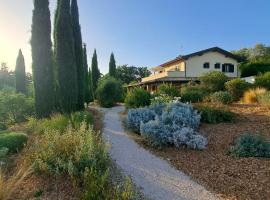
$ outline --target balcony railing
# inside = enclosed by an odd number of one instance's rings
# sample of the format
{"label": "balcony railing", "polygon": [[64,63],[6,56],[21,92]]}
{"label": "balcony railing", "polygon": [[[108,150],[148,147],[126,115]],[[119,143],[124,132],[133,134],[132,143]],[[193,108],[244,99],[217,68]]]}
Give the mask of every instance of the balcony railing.
{"label": "balcony railing", "polygon": [[164,72],[153,75],[150,76],[142,79],[142,82],[155,81],[153,80],[164,78],[179,78],[177,77],[181,78],[185,77],[185,72],[183,71],[167,71],[165,72]]}

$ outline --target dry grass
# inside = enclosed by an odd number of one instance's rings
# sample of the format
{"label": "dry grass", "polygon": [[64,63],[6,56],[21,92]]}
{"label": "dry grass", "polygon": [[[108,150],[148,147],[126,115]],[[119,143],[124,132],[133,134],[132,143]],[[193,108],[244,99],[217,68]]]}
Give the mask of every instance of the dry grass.
{"label": "dry grass", "polygon": [[32,167],[26,167],[25,165],[21,167],[19,168],[21,169],[17,169],[15,173],[8,177],[7,178],[5,174],[2,169],[1,171],[0,169],[0,200],[10,200],[13,196],[15,192],[21,185],[26,178],[26,177],[32,173]]}
{"label": "dry grass", "polygon": [[254,89],[251,89],[245,92],[243,96],[243,102],[248,104],[253,103],[258,103],[258,96],[261,95],[265,94],[267,91],[266,89],[262,88],[258,88]]}

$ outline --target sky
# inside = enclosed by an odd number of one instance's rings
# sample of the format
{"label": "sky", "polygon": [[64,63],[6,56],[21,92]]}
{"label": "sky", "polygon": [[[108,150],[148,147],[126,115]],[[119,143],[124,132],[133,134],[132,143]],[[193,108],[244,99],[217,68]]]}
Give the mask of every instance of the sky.
{"label": "sky", "polygon": [[[78,0],[83,40],[87,45],[88,51],[88,61],[90,65],[93,52],[95,47],[97,50],[99,66],[102,73],[107,73],[108,69],[110,54],[114,52],[117,65],[125,64],[143,67],[154,67],[179,55],[190,53],[215,46],[218,46],[227,50],[234,50],[246,47],[251,47],[258,43],[263,43],[270,46],[270,0],[264,0],[150,0]],[[31,27],[33,4],[33,0],[0,0],[0,62],[6,62],[11,69],[14,69],[19,48],[21,48],[25,57],[27,72],[31,72],[31,47],[29,42],[31,37]],[[56,6],[56,0],[50,0],[51,18],[52,22]]]}

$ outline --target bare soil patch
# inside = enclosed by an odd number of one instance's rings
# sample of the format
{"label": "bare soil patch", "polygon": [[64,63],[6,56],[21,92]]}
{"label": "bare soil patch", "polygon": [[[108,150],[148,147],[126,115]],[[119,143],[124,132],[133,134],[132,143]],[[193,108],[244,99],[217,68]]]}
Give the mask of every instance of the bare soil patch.
{"label": "bare soil patch", "polygon": [[236,200],[270,200],[270,159],[260,158],[236,158],[229,155],[228,151],[238,136],[244,133],[248,132],[252,133],[259,132],[270,138],[270,112],[269,108],[257,105],[251,105],[235,104],[227,108],[238,115],[235,123],[207,124],[202,124],[199,131],[208,138],[209,142],[207,149],[203,151],[197,151],[189,150],[184,148],[178,149],[171,147],[156,149],[150,147],[145,144],[141,138],[137,137],[133,137],[141,145],[155,154],[167,160],[175,167],[190,176],[199,183],[203,185],[210,190],[218,194],[225,199]]}

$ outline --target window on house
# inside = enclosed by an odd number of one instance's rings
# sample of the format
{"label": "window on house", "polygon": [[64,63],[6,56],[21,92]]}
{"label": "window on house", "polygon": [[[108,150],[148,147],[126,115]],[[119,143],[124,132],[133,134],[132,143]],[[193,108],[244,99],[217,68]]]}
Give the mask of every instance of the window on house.
{"label": "window on house", "polygon": [[216,63],[215,65],[215,69],[220,69],[220,63]]}
{"label": "window on house", "polygon": [[222,72],[229,73],[234,73],[234,65],[230,63],[226,63],[222,65]]}
{"label": "window on house", "polygon": [[209,62],[205,62],[203,66],[205,68],[210,68],[210,63]]}

